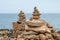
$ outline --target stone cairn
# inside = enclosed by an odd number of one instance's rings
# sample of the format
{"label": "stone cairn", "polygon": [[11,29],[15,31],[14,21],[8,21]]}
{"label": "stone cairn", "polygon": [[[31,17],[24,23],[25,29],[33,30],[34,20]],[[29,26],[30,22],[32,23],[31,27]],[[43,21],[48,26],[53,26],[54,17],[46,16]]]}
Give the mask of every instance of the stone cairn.
{"label": "stone cairn", "polygon": [[26,18],[24,12],[20,11],[19,16],[18,14],[19,18],[17,22],[13,22],[13,31],[14,29],[13,33],[15,38],[18,38],[15,40],[60,40],[60,34],[52,27],[54,26],[52,26],[45,21],[40,19],[40,15],[41,15],[36,7],[35,7],[32,15],[30,19],[31,20],[26,20]]}

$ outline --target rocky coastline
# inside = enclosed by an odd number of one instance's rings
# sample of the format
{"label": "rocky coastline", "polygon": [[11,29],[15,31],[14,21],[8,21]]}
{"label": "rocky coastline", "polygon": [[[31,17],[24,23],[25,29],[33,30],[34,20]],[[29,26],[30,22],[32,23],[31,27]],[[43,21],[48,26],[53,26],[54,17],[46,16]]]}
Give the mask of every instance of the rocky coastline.
{"label": "rocky coastline", "polygon": [[0,40],[60,40],[60,33],[59,35],[60,31],[56,31],[53,26],[52,26],[44,20],[39,19],[41,18],[41,16],[40,18],[41,14],[38,10],[37,7],[34,7],[34,10],[32,15],[29,20],[27,20],[23,11],[20,11],[20,13],[18,15],[19,18],[18,19],[16,22],[12,22],[13,28],[12,30],[7,30],[9,29],[3,30],[1,30],[0,33]]}

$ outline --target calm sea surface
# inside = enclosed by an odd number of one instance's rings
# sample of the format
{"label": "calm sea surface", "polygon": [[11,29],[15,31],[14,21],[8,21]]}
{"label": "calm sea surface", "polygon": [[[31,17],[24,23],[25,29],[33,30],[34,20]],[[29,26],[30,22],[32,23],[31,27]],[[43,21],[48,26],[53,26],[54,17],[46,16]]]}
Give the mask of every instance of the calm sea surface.
{"label": "calm sea surface", "polygon": [[[0,14],[0,29],[12,29],[12,22],[14,22],[18,20],[18,14]],[[42,14],[41,16],[41,20],[42,19],[51,24],[55,29],[60,30],[60,14]],[[29,19],[32,14],[26,14],[26,18]]]}

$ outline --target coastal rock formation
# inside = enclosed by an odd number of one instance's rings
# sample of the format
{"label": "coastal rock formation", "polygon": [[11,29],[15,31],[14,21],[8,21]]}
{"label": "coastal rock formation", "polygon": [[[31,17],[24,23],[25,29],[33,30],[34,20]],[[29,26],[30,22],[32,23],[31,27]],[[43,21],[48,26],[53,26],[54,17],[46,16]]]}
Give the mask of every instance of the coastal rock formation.
{"label": "coastal rock formation", "polygon": [[40,15],[41,15],[36,7],[34,7],[34,10],[32,16],[31,15],[30,20],[26,20],[26,19],[25,15],[23,11],[20,11],[19,16],[18,14],[19,18],[17,22],[13,22],[13,31],[14,29],[13,33],[15,38],[18,38],[15,40],[60,40],[60,34],[52,27],[54,26],[52,26],[45,21],[46,20],[42,20],[40,19]]}

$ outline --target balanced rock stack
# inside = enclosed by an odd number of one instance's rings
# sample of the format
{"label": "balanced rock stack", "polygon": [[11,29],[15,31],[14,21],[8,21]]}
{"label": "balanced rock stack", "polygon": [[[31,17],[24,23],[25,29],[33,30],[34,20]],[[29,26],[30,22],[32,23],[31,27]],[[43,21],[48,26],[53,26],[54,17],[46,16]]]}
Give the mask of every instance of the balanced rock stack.
{"label": "balanced rock stack", "polygon": [[14,35],[17,39],[18,40],[18,39],[21,40],[60,40],[60,34],[50,25],[45,21],[40,19],[40,15],[41,15],[37,9],[35,6],[34,11],[30,19],[31,20],[26,20],[26,18],[24,12],[21,11],[18,16],[19,16],[19,20],[17,22],[13,22],[13,29],[14,29],[13,33]]}
{"label": "balanced rock stack", "polygon": [[26,19],[25,20],[25,15],[23,11],[20,11],[19,16],[18,14],[19,18],[19,21],[25,21]]}

